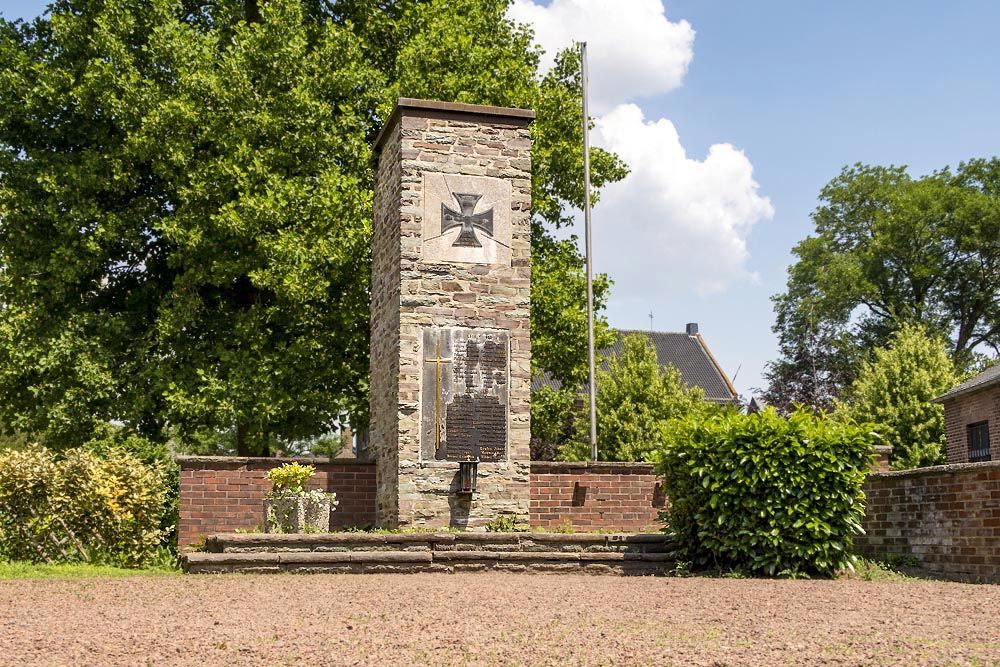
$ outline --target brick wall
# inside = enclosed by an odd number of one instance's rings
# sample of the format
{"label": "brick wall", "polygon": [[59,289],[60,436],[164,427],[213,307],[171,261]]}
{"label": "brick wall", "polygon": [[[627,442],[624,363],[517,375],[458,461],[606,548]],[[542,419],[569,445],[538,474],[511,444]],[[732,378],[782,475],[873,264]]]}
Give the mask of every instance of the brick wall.
{"label": "brick wall", "polygon": [[[859,551],[868,556],[883,557],[889,554],[915,557],[926,570],[942,576],[1000,582],[1000,461],[871,474],[865,486],[869,506],[864,522],[866,533],[855,540]],[[532,462],[530,476],[530,525],[550,529],[570,527],[577,531],[612,530],[639,532],[661,529],[656,517],[665,504],[651,464]],[[263,522],[263,493],[270,488],[266,471],[290,459],[266,459],[215,457],[180,457],[181,475],[179,542],[183,547],[209,534],[259,528]],[[331,529],[375,524],[375,466],[371,463],[340,459],[333,462],[297,459],[317,467],[314,487],[337,493],[340,504],[331,517]]]}
{"label": "brick wall", "polygon": [[1000,385],[972,394],[962,395],[944,402],[947,445],[947,460],[949,464],[968,462],[968,446],[967,425],[988,421],[991,453],[994,460],[1000,459]]}
{"label": "brick wall", "polygon": [[530,487],[530,526],[548,528],[571,527],[576,530],[587,531],[609,529],[631,532],[656,531],[663,527],[657,521],[658,512],[664,508],[665,500],[655,477],[652,464],[638,463],[561,463],[536,461],[531,464]]}
{"label": "brick wall", "polygon": [[338,506],[331,516],[331,529],[370,525],[375,523],[375,465],[344,458],[331,462],[325,460],[230,457],[177,457],[181,468],[178,543],[182,546],[189,545],[210,534],[243,530],[263,529],[264,520],[263,495],[272,486],[266,477],[269,470],[286,462],[297,461],[315,466],[316,472],[309,486],[337,494]]}
{"label": "brick wall", "polygon": [[[327,461],[310,459],[238,458],[226,457],[178,457],[181,473],[179,544],[183,546],[196,542],[203,536],[216,533],[260,529],[263,523],[263,495],[271,487],[265,475],[273,467],[292,460],[313,465],[318,469],[311,486],[338,493],[339,506],[331,515],[331,529],[375,525],[375,464],[350,460]],[[532,526],[559,528],[570,526],[575,530],[590,531],[603,529],[636,532],[660,529],[656,516],[665,503],[650,464],[614,463],[566,463],[532,462],[530,477],[530,521]]]}
{"label": "brick wall", "polygon": [[857,549],[865,555],[877,557],[893,554],[916,558],[922,567],[934,574],[954,578],[1000,582],[1000,462],[951,465],[905,471],[877,473],[869,477],[865,489],[868,499],[868,510],[863,524],[867,534],[856,538]]}

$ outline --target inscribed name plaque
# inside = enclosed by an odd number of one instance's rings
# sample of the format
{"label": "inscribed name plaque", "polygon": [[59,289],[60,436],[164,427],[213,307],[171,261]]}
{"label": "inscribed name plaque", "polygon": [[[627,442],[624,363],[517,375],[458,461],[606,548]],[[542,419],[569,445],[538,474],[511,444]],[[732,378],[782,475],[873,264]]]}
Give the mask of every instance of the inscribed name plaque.
{"label": "inscribed name plaque", "polygon": [[423,330],[421,440],[423,459],[451,460],[506,461],[508,436],[509,333],[501,330],[463,328],[431,328]]}
{"label": "inscribed name plaque", "polygon": [[426,261],[439,260],[453,262],[510,265],[512,235],[510,219],[511,199],[511,183],[505,179],[427,172],[423,174],[424,208],[422,227],[422,259]]}

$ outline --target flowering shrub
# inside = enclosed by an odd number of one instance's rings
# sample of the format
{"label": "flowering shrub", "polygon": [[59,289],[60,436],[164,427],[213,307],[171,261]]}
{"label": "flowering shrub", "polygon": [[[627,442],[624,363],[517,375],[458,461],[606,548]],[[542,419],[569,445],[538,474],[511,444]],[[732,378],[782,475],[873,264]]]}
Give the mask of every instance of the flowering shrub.
{"label": "flowering shrub", "polygon": [[305,486],[315,473],[315,467],[294,462],[284,464],[269,471],[268,478],[274,487],[265,495],[266,521],[266,532],[290,533],[301,532],[323,532],[329,529],[329,514],[336,508],[337,502],[335,493],[327,493],[317,489],[306,490]]}
{"label": "flowering shrub", "polygon": [[101,457],[83,449],[69,449],[58,458],[53,452],[38,446],[23,450],[5,452],[0,458],[0,558],[37,562],[46,560],[61,561],[81,560],[130,567],[142,566],[153,556],[162,536],[160,522],[164,507],[165,488],[162,469],[144,464],[130,453],[114,448]]}
{"label": "flowering shrub", "polygon": [[305,486],[308,481],[315,473],[315,468],[311,465],[302,465],[295,462],[284,464],[269,471],[267,477],[272,482],[273,488],[268,494],[269,497],[286,497],[292,495],[302,495],[305,491]]}

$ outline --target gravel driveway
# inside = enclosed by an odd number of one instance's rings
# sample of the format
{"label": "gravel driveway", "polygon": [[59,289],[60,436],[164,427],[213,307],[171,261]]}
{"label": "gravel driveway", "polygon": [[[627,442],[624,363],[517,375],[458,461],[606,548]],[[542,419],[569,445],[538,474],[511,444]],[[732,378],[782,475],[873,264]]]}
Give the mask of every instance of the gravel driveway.
{"label": "gravel driveway", "polygon": [[599,665],[1000,665],[1000,587],[937,582],[793,581],[516,575],[495,573],[452,575],[233,575],[0,581],[0,665],[32,665],[240,666],[245,665]]}

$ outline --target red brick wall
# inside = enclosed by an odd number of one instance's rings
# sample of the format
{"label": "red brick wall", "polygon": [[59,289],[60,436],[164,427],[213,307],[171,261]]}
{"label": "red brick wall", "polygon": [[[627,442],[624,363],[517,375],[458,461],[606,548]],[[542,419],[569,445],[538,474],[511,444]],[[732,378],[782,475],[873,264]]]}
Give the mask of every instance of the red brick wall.
{"label": "red brick wall", "polygon": [[629,532],[656,531],[663,527],[656,519],[665,502],[651,464],[643,463],[536,462],[531,463],[530,486],[530,526],[548,528],[571,527],[575,530],[587,531],[607,529]]}
{"label": "red brick wall", "polygon": [[375,467],[372,463],[343,459],[330,462],[326,460],[229,457],[179,457],[180,471],[180,496],[178,534],[178,545],[185,546],[196,542],[204,536],[215,533],[262,529],[264,521],[263,495],[271,486],[266,477],[268,470],[290,461],[313,465],[317,471],[308,487],[336,493],[338,504],[331,516],[331,529],[372,525],[375,520]]}
{"label": "red brick wall", "polygon": [[916,558],[922,567],[935,574],[956,578],[1000,582],[1000,461],[985,463],[952,465],[906,471],[877,473],[870,476],[865,486],[869,506],[863,524],[866,534],[854,539],[860,553],[879,558],[891,554]]}
{"label": "red brick wall", "polygon": [[[618,463],[566,463],[532,462],[530,484],[531,498],[530,525],[548,528],[570,527],[582,531],[606,529],[633,532],[660,529],[656,516],[665,503],[650,464]],[[293,459],[214,457],[179,457],[181,477],[179,545],[186,546],[209,534],[261,528],[263,523],[263,495],[271,487],[265,476],[271,468]],[[336,492],[339,504],[331,516],[331,528],[335,529],[375,524],[375,464],[344,460],[330,462],[307,459],[294,459],[315,466],[317,471],[310,486]]]}
{"label": "red brick wall", "polygon": [[991,453],[993,460],[1000,460],[1000,385],[982,391],[948,400],[944,403],[945,413],[948,463],[964,463],[968,461],[968,448],[967,425],[988,421]]}

